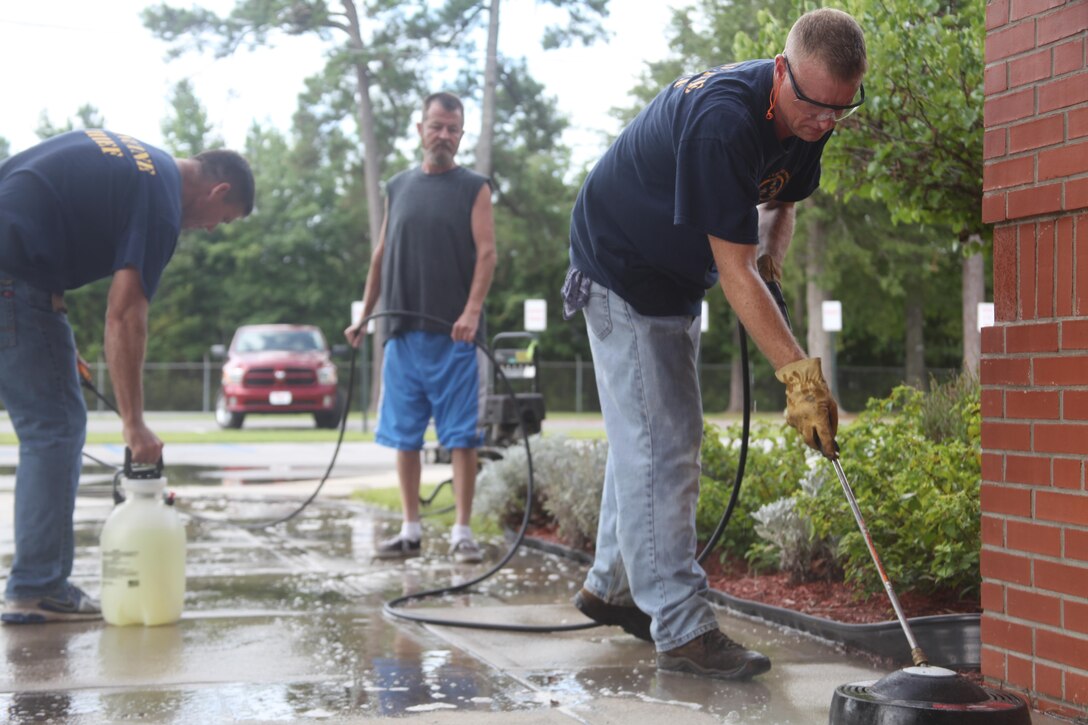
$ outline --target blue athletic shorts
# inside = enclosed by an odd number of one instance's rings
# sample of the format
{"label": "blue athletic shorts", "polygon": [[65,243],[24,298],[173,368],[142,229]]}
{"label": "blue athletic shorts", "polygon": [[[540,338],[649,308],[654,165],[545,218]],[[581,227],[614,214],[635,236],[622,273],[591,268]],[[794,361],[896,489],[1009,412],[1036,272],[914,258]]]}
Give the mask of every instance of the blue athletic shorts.
{"label": "blue athletic shorts", "polygon": [[424,433],[433,414],[440,444],[448,449],[475,448],[482,444],[482,437],[478,429],[478,393],[479,387],[476,349],[473,344],[453,341],[448,335],[419,331],[413,331],[390,339],[384,347],[383,380],[376,439],[379,444],[400,450],[419,450],[423,447]]}

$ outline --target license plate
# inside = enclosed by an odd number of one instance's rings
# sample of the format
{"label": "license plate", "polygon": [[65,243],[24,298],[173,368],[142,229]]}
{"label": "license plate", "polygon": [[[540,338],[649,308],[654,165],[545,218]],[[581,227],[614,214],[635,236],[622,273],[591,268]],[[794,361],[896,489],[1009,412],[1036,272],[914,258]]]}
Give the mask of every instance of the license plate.
{"label": "license plate", "polygon": [[269,394],[269,403],[272,405],[290,405],[293,399],[291,391],[271,391]]}

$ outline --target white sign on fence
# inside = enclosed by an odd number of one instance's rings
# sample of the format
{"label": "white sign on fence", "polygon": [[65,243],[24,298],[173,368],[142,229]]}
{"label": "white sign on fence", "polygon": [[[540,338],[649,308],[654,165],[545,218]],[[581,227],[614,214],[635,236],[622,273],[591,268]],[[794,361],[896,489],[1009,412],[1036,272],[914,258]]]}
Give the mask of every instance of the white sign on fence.
{"label": "white sign on fence", "polygon": [[524,302],[524,329],[529,332],[540,331],[544,331],[547,326],[547,303],[545,299],[526,299]]}
{"label": "white sign on fence", "polygon": [[834,300],[827,300],[822,302],[822,326],[824,331],[829,332],[837,332],[842,330],[842,306],[840,301]]}
{"label": "white sign on fence", "polygon": [[701,332],[706,333],[709,328],[709,307],[707,301],[703,300],[701,304]]}

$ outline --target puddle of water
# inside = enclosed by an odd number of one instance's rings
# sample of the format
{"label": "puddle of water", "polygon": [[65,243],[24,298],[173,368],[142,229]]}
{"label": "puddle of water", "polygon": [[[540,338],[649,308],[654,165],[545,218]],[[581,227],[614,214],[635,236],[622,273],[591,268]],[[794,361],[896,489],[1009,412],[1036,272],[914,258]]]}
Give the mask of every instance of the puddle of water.
{"label": "puddle of water", "polygon": [[[394,524],[378,519],[363,506],[318,501],[292,521],[262,532],[188,518],[187,583],[183,622],[171,627],[147,629],[94,626],[51,630],[64,637],[44,652],[42,642],[25,639],[31,631],[4,632],[8,652],[1,679],[24,691],[0,693],[0,720],[80,723],[119,720],[161,723],[215,722],[237,720],[322,720],[348,715],[418,717],[444,710],[489,712],[539,709],[541,693],[481,663],[423,628],[407,627],[382,615],[382,604],[399,595],[473,579],[486,568],[453,564],[448,557],[448,535],[428,526],[423,557],[406,562],[374,562],[374,545]],[[523,548],[502,572],[468,592],[412,606],[461,606],[569,602],[584,576],[584,565]],[[82,500],[76,528],[77,552],[74,579],[98,584],[98,536],[112,503],[104,499]],[[246,501],[213,492],[178,504],[203,514],[260,519],[297,505],[296,497]],[[645,684],[619,675],[604,684],[569,673],[547,684],[557,701],[580,702],[599,691],[640,692]],[[486,542],[489,563],[497,561],[508,549],[504,541]],[[203,485],[217,485],[203,467],[188,467]]]}

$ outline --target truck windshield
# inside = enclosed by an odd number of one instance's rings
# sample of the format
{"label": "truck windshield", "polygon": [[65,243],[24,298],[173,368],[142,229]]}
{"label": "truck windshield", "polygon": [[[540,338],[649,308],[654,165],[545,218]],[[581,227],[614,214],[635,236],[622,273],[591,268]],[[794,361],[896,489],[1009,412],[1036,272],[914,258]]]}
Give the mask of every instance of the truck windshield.
{"label": "truck windshield", "polygon": [[295,331],[261,331],[253,330],[243,332],[239,338],[235,347],[236,352],[286,351],[303,352],[325,350],[322,338],[318,332],[301,330]]}

